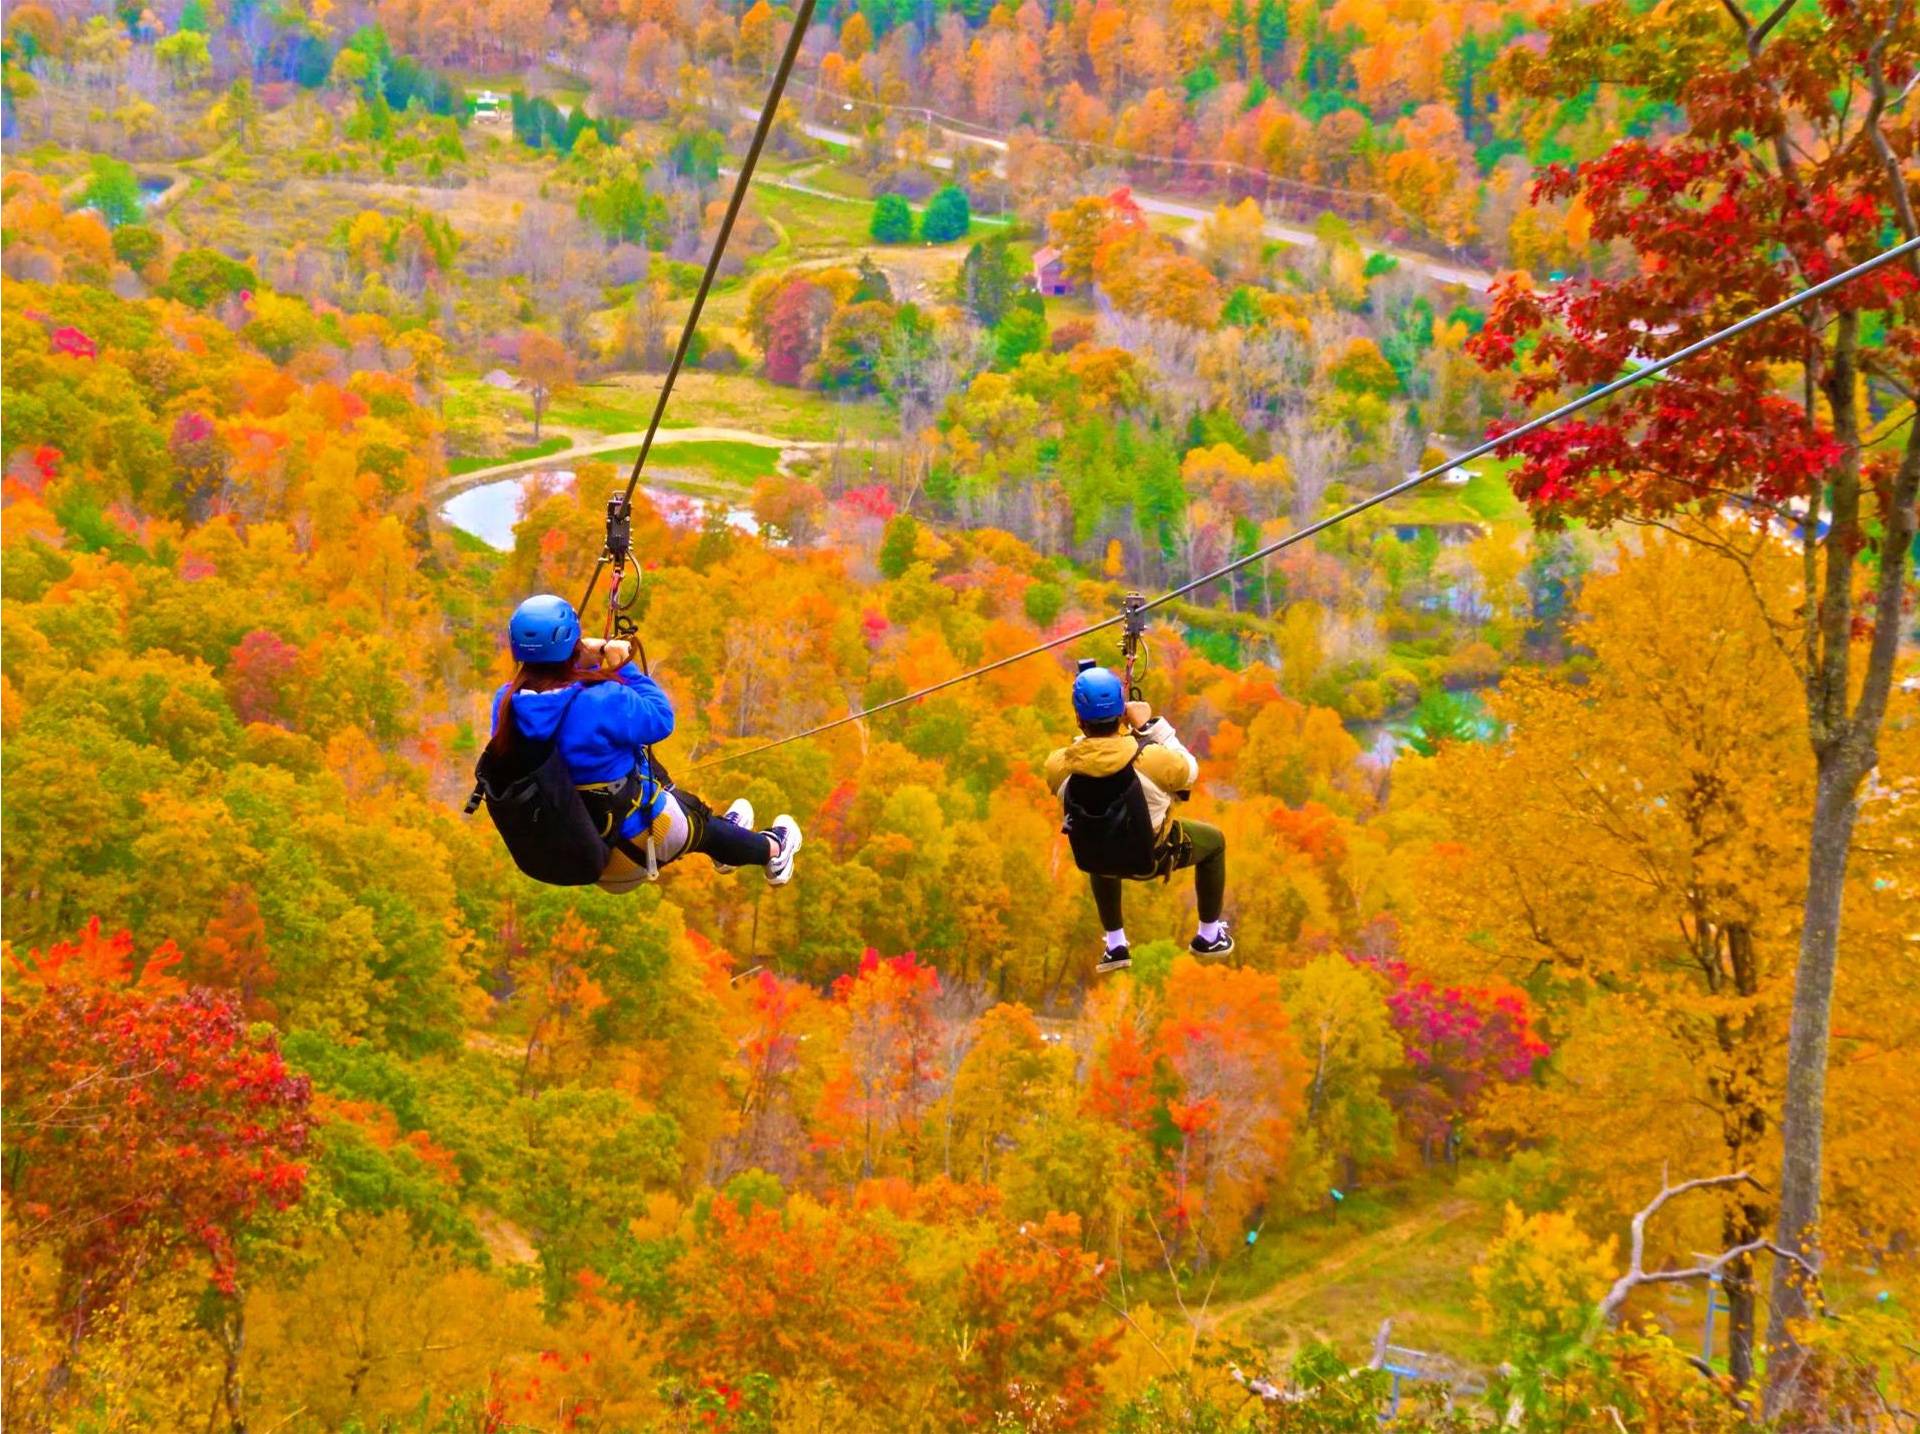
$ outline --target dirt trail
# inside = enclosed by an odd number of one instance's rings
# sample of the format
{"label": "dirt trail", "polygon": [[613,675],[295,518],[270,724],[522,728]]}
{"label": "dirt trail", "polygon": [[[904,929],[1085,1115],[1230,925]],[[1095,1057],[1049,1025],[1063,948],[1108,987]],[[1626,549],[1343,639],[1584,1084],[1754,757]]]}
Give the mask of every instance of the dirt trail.
{"label": "dirt trail", "polygon": [[[573,446],[535,458],[514,460],[444,478],[428,490],[428,499],[437,501],[498,480],[542,469],[567,467],[585,458],[638,447],[645,436],[642,431],[605,435],[549,423],[545,432],[570,438]],[[699,426],[658,430],[652,451],[661,453],[676,444],[694,442],[730,442],[783,451],[827,448],[833,445],[821,440],[784,439],[757,431],[720,426]]]}
{"label": "dirt trail", "polygon": [[1264,1313],[1285,1310],[1306,1303],[1344,1271],[1357,1264],[1379,1259],[1386,1251],[1402,1249],[1476,1213],[1480,1207],[1467,1199],[1451,1199],[1415,1212],[1382,1229],[1356,1237],[1333,1255],[1287,1277],[1249,1299],[1215,1306],[1208,1321],[1215,1329],[1244,1324]]}

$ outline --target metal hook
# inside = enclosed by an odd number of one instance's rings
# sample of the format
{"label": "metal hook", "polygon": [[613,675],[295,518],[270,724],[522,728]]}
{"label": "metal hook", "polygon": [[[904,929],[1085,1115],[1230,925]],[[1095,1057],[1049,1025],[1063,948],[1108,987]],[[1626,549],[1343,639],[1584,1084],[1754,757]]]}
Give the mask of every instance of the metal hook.
{"label": "metal hook", "polygon": [[1141,691],[1135,679],[1136,660],[1143,646],[1146,600],[1142,594],[1136,591],[1127,594],[1123,602],[1123,650],[1125,661],[1125,679],[1129,700],[1141,701]]}

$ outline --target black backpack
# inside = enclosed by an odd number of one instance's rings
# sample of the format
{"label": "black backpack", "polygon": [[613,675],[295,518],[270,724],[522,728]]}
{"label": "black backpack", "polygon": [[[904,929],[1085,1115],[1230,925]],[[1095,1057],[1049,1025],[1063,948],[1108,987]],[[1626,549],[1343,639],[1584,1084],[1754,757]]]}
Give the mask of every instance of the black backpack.
{"label": "black backpack", "polygon": [[[484,801],[493,822],[520,871],[537,881],[558,886],[582,886],[596,884],[604,870],[611,850],[575,784],[555,739],[533,741],[516,733],[500,754],[486,747],[475,768],[475,799]],[[570,696],[554,729],[556,739],[574,699]]]}
{"label": "black backpack", "polygon": [[1063,827],[1078,869],[1091,875],[1144,880],[1157,874],[1157,842],[1143,787],[1134,768],[1139,756],[1138,748],[1125,767],[1104,777],[1077,773],[1067,777],[1062,789],[1065,818]]}

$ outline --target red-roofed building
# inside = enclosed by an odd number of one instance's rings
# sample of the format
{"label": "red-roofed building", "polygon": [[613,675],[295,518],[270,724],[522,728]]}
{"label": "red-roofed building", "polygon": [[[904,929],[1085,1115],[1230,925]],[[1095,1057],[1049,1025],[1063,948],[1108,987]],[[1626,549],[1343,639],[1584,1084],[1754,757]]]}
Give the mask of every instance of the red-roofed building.
{"label": "red-roofed building", "polygon": [[1056,246],[1047,245],[1035,251],[1032,261],[1032,281],[1035,292],[1043,296],[1063,296],[1073,293],[1073,282],[1064,270],[1064,256]]}

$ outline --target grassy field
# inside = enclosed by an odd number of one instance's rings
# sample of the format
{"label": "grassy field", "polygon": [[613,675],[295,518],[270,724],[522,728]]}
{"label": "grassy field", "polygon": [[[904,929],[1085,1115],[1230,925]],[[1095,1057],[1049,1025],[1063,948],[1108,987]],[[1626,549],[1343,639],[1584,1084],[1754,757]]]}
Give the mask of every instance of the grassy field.
{"label": "grassy field", "polygon": [[1438,479],[1400,498],[1382,510],[1389,522],[1431,524],[1476,522],[1499,523],[1523,521],[1525,509],[1513,495],[1507,480],[1515,460],[1486,458],[1468,465],[1475,475],[1465,486],[1446,486]]}
{"label": "grassy field", "polygon": [[[1495,1361],[1474,1306],[1472,1272],[1500,1231],[1501,1209],[1474,1185],[1478,1165],[1468,1165],[1458,1179],[1444,1171],[1427,1171],[1385,1190],[1352,1192],[1337,1212],[1323,1211],[1264,1229],[1258,1242],[1223,1267],[1204,1317],[1211,1329],[1285,1353],[1312,1339],[1326,1339],[1356,1363],[1366,1358],[1382,1320],[1391,1318],[1393,1343],[1449,1356],[1463,1365],[1485,1369]],[[1685,1350],[1699,1350],[1706,1304],[1697,1285],[1651,1288],[1636,1295],[1631,1310],[1663,1328]],[[1844,1305],[1867,1305],[1883,1285],[1850,1269],[1836,1275],[1837,1298]],[[1176,1309],[1164,1271],[1131,1280],[1134,1292],[1164,1309]],[[1210,1277],[1192,1277],[1183,1290],[1189,1310],[1198,1311]],[[1715,1362],[1725,1360],[1725,1316],[1717,1322]]]}
{"label": "grassy field", "polygon": [[[650,468],[666,471],[683,472],[741,486],[749,486],[778,472],[778,450],[751,444],[722,441],[694,441],[657,447],[649,457]],[[635,448],[604,456],[600,460],[629,464],[639,451]]]}
{"label": "grassy field", "polygon": [[473,456],[448,459],[447,470],[450,475],[457,476],[506,463],[519,462],[560,453],[572,447],[572,440],[564,435],[551,435],[537,444],[516,448],[502,457],[486,456]]}
{"label": "grassy field", "polygon": [[[1211,1329],[1286,1353],[1313,1338],[1330,1340],[1350,1359],[1364,1359],[1382,1319],[1394,1319],[1393,1342],[1446,1353],[1467,1365],[1483,1356],[1470,1272],[1498,1230],[1499,1212],[1460,1193],[1446,1174],[1434,1171],[1384,1191],[1352,1191],[1340,1207],[1265,1227],[1258,1242],[1238,1253],[1221,1269],[1204,1317]],[[1175,1305],[1164,1270],[1133,1279],[1133,1294],[1166,1309]],[[1211,1275],[1190,1277],[1183,1291],[1189,1309],[1198,1312]]]}
{"label": "grassy field", "polygon": [[[666,429],[712,426],[738,428],[789,441],[815,441],[887,439],[897,435],[897,422],[882,402],[780,387],[752,375],[688,371],[679,377],[662,426]],[[626,373],[582,385],[551,405],[545,419],[550,424],[603,435],[643,431],[658,395],[660,374]],[[526,395],[488,388],[471,376],[449,379],[446,407],[449,418],[489,411],[513,422],[531,423]],[[467,471],[505,460],[491,459],[452,471]],[[511,458],[540,456],[516,452]]]}
{"label": "grassy field", "polygon": [[[893,437],[898,423],[878,400],[841,398],[813,391],[785,388],[750,375],[685,372],[679,377],[662,426],[668,428],[723,426],[754,431],[789,440],[823,441]],[[641,430],[658,393],[659,375],[622,375],[577,391],[574,401],[590,394],[598,417],[606,420],[623,413],[629,419],[614,426],[588,425],[603,433]],[[555,410],[556,421],[571,422]]]}

